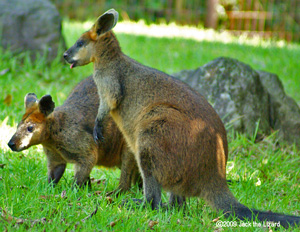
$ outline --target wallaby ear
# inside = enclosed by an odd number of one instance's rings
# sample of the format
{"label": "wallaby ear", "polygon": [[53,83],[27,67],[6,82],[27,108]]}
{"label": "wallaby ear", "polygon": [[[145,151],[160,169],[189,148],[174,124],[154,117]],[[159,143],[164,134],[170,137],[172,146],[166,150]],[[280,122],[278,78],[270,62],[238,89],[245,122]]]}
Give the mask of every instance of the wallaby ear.
{"label": "wallaby ear", "polygon": [[36,94],[32,93],[28,93],[28,95],[27,93],[24,99],[24,105],[26,109],[32,106],[36,103],[38,102],[38,100]]}
{"label": "wallaby ear", "polygon": [[40,112],[44,114],[46,116],[47,116],[51,113],[52,113],[55,107],[55,103],[52,101],[52,97],[49,95],[44,95],[40,100],[38,104]]}
{"label": "wallaby ear", "polygon": [[118,12],[113,9],[111,9],[107,11],[98,18],[96,22],[93,26],[91,30],[91,35],[92,39],[96,40],[98,36],[99,36],[109,31],[117,24],[118,18]]}

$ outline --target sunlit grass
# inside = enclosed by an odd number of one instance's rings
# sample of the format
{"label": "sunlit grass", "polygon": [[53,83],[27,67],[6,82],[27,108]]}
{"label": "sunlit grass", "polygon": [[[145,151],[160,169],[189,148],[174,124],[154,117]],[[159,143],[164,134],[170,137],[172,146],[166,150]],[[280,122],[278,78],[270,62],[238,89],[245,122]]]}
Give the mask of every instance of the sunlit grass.
{"label": "sunlit grass", "polygon": [[10,149],[9,148],[7,145],[8,141],[7,139],[12,137],[15,132],[16,128],[11,126],[7,125],[8,117],[6,117],[0,124],[0,149],[6,152]]}
{"label": "sunlit grass", "polygon": [[[220,31],[220,32],[210,29],[198,28],[194,26],[184,26],[178,25],[174,23],[166,24],[146,24],[142,19],[138,22],[126,21],[119,22],[114,28],[114,32],[127,34],[134,35],[141,35],[150,37],[161,38],[175,38],[192,39],[198,41],[204,41],[228,43],[236,43],[255,46],[266,47],[287,47],[291,48],[295,47],[295,44],[289,43],[283,40],[278,40],[264,39],[258,36],[248,36],[247,34],[243,34],[239,36],[235,36],[231,34],[227,31]],[[86,31],[90,29],[94,22],[93,21],[79,22],[71,22],[66,20],[63,25],[67,25],[71,24],[73,29],[75,27],[82,30]]]}

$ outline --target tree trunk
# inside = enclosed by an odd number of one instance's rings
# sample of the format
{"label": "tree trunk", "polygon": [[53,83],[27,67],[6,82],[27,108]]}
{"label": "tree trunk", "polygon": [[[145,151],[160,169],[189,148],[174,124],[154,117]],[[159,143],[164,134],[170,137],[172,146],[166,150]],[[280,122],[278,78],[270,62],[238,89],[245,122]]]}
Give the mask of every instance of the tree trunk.
{"label": "tree trunk", "polygon": [[217,11],[217,6],[218,0],[207,0],[206,5],[207,5],[206,10],[207,8],[205,23],[204,27],[205,26],[207,28],[211,28],[216,29],[217,27],[218,18]]}

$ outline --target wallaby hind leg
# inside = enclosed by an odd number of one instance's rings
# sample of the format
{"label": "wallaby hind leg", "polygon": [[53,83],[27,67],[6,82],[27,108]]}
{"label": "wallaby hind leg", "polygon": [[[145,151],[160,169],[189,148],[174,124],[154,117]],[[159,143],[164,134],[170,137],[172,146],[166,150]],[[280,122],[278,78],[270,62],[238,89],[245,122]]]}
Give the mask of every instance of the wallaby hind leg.
{"label": "wallaby hind leg", "polygon": [[66,167],[66,163],[64,159],[62,159],[60,155],[53,153],[49,150],[45,148],[44,147],[45,154],[46,152],[47,160],[48,178],[48,183],[53,185],[53,186],[57,184],[63,175]]}
{"label": "wallaby hind leg", "polygon": [[132,171],[131,178],[131,182],[133,185],[137,184],[137,185],[140,190],[143,189],[143,181],[137,165],[136,164],[136,169]]}
{"label": "wallaby hind leg", "polygon": [[140,170],[142,174],[143,178],[143,185],[144,191],[145,201],[151,204],[152,209],[158,209],[161,205],[161,186],[153,175],[153,170],[151,156],[148,151],[149,150],[145,149],[139,153],[140,165]]}
{"label": "wallaby hind leg", "polygon": [[157,181],[153,176],[146,176],[148,177],[144,177],[143,182],[144,180],[144,189],[145,201],[151,204],[151,208],[154,209],[158,209],[161,205],[161,187]]}
{"label": "wallaby hind leg", "polygon": [[136,172],[138,168],[136,164],[136,162],[134,156],[131,152],[127,151],[122,155],[122,159],[121,172],[119,185],[118,189],[120,192],[124,192],[129,190],[131,186],[132,179],[133,179]]}
{"label": "wallaby hind leg", "polygon": [[64,163],[60,164],[59,164],[53,167],[52,165],[51,169],[48,172],[48,183],[55,185],[58,183],[64,173],[66,166],[66,164]]}
{"label": "wallaby hind leg", "polygon": [[82,186],[88,185],[89,188],[91,188],[90,173],[92,169],[92,168],[84,166],[86,165],[80,164],[75,164],[75,171],[74,184],[75,184],[79,187],[84,187]]}
{"label": "wallaby hind leg", "polygon": [[119,185],[117,189],[113,191],[107,193],[107,195],[109,195],[117,193],[117,196],[121,193],[128,191],[131,187],[131,183],[135,184],[137,182],[139,185],[141,179],[136,161],[134,156],[132,152],[128,151],[125,151],[122,155],[121,173],[120,178]]}
{"label": "wallaby hind leg", "polygon": [[74,182],[77,186],[82,187],[85,185],[88,185],[89,188],[91,188],[90,173],[94,165],[94,162],[92,162],[87,159],[86,158],[85,162],[80,163],[76,163],[75,166],[75,173]]}

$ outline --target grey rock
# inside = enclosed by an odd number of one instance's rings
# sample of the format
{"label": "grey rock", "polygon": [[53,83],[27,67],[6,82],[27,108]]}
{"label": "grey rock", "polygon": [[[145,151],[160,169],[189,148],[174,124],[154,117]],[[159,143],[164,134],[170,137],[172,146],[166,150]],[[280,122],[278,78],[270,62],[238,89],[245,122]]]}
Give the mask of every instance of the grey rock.
{"label": "grey rock", "polygon": [[286,95],[282,84],[277,75],[268,72],[258,71],[261,81],[266,91],[268,92],[270,100],[269,105],[269,112],[270,117],[269,119],[270,127],[275,130],[278,130],[278,136],[283,140],[288,141],[292,143],[296,143],[300,148],[300,108],[294,99]]}
{"label": "grey rock", "polygon": [[280,140],[285,140],[291,143],[299,143],[300,133],[300,109],[296,102],[285,94],[283,87],[279,79],[276,75],[265,72],[253,70],[250,66],[234,59],[221,57],[195,70],[185,70],[171,75],[175,76],[188,84],[204,96],[211,104],[215,109],[225,124],[228,131],[232,129],[241,133],[251,136],[255,135],[257,127],[260,133],[266,135],[270,134],[272,130],[279,130],[278,136]]}
{"label": "grey rock", "polygon": [[2,0],[0,3],[0,36],[1,46],[5,48],[10,48],[12,52],[16,53],[24,51],[31,51],[32,58],[35,58],[36,51],[42,56],[46,51],[48,61],[53,60],[57,55],[59,45],[63,51],[66,47],[61,32],[61,19],[57,10],[53,4],[47,0]]}

